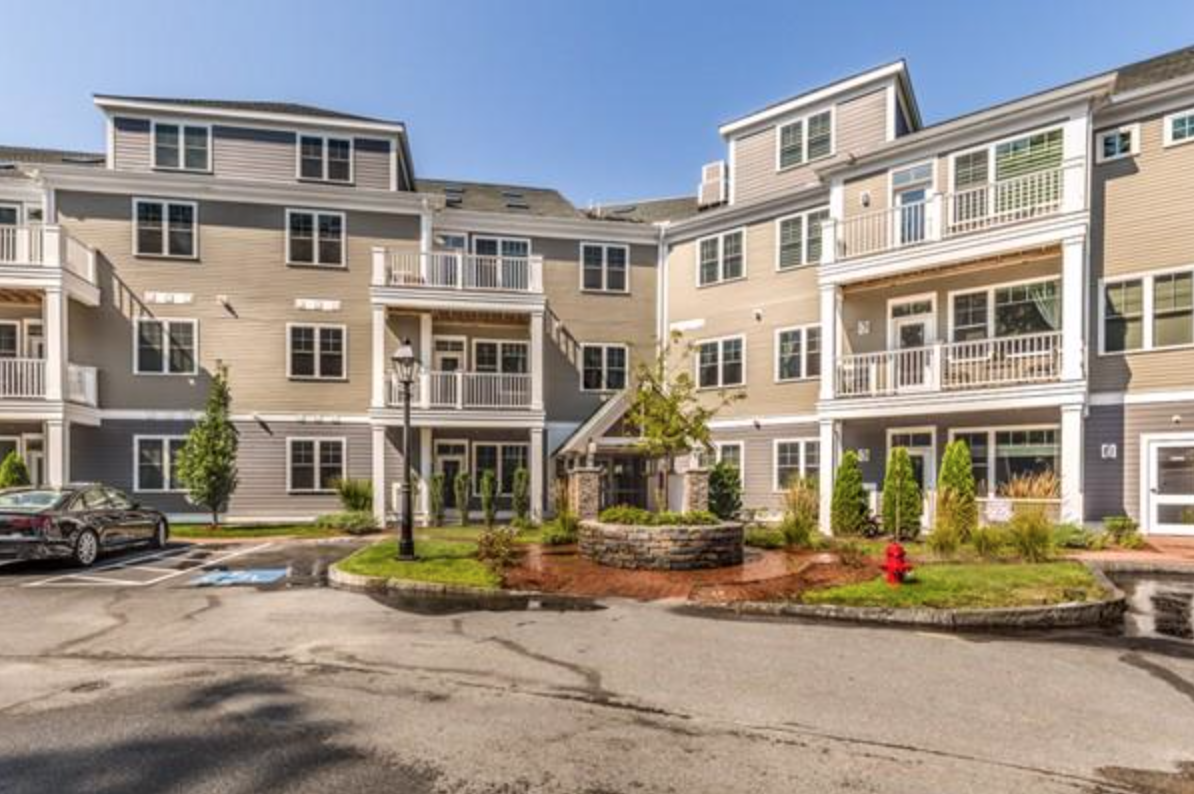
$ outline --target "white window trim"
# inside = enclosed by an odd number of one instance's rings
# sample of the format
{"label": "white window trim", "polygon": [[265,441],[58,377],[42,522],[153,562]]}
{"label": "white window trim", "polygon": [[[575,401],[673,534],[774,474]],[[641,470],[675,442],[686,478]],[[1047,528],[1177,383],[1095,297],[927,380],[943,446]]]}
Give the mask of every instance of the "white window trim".
{"label": "white window trim", "polygon": [[[806,381],[820,381],[820,375],[808,375],[808,366],[810,358],[808,348],[808,333],[810,329],[820,331],[822,326],[816,323],[779,327],[774,331],[774,383],[794,383]],[[799,330],[801,341],[800,370],[801,376],[793,378],[781,378],[781,334]],[[815,358],[820,359],[819,349]]]}
{"label": "white window trim", "polygon": [[[462,334],[458,335],[454,334],[433,334],[432,339],[432,360],[430,363],[431,371],[438,371],[435,367],[435,361],[439,352],[451,354],[458,353],[461,360],[460,365],[460,371],[464,372],[468,372],[470,349],[469,351],[468,337]],[[436,342],[441,341],[456,342],[460,344],[460,351],[436,351]]]}
{"label": "white window trim", "polygon": [[[1181,350],[1194,348],[1194,343],[1179,345],[1157,346],[1155,342],[1155,301],[1154,284],[1156,277],[1194,272],[1194,265],[1185,265],[1177,267],[1167,268],[1128,274],[1123,274],[1108,278],[1099,279],[1097,290],[1098,351],[1099,357],[1113,357],[1158,352]],[[1139,349],[1116,351],[1109,351],[1105,348],[1106,334],[1106,307],[1105,292],[1107,286],[1138,280],[1142,282],[1142,320],[1143,324],[1142,345]]]}
{"label": "white window trim", "polygon": [[[810,234],[809,217],[819,212],[829,212],[828,204],[799,212],[786,215],[776,219],[773,226],[775,247],[775,256],[774,267],[776,272],[783,273],[799,271],[811,267],[817,267],[821,261],[813,262],[809,260],[808,249]],[[783,223],[797,218],[802,218],[802,234],[800,243],[801,253],[801,264],[793,266],[783,267],[782,262],[782,255],[781,244]],[[825,221],[830,221],[832,216],[827,216]],[[824,234],[821,241],[824,250]]]}
{"label": "white window trim", "polygon": [[[186,488],[168,488],[169,484],[173,478],[173,466],[169,452],[169,445],[171,441],[186,441],[187,435],[139,435],[134,435],[133,444],[133,492],[138,493],[184,493]],[[144,441],[161,442],[163,446],[163,488],[144,488],[141,483],[140,448]]]}
{"label": "white window trim", "polygon": [[740,487],[744,489],[745,485],[746,465],[745,444],[745,440],[733,440],[731,441],[714,441],[715,462],[719,463],[723,460],[722,452],[725,447],[737,447],[739,451],[739,461],[738,470]]}
{"label": "white window trim", "polygon": [[526,449],[526,467],[529,473],[531,463],[530,458],[530,444],[526,442],[506,442],[473,440],[468,449],[470,477],[472,481],[472,494],[475,498],[481,496],[480,486],[481,474],[477,469],[476,452],[479,447],[497,447],[497,469],[494,474],[497,476],[498,490],[495,494],[500,497],[508,497],[513,495],[513,491],[501,491],[503,476],[504,459],[503,452],[506,447],[520,447]]}
{"label": "white window trim", "polygon": [[894,318],[894,308],[900,305],[925,301],[929,301],[931,305],[931,311],[922,315],[914,315],[925,317],[930,326],[926,346],[934,345],[939,335],[939,317],[937,297],[937,292],[929,292],[890,298],[887,302],[887,329],[886,346],[888,351],[897,350],[895,330],[896,320],[905,318]]}
{"label": "white window trim", "polygon": [[474,234],[469,242],[470,252],[474,255],[478,255],[476,249],[476,245],[478,241],[491,241],[496,243],[498,252],[497,258],[516,259],[520,257],[507,257],[501,254],[502,242],[512,242],[525,244],[528,260],[533,254],[531,238],[484,234]]}
{"label": "white window trim", "polygon": [[[1058,282],[1058,300],[1061,301],[1061,275],[1053,275],[998,283],[982,287],[958,289],[947,292],[947,334],[944,343],[949,344],[954,343],[954,332],[956,328],[955,308],[954,301],[955,297],[983,293],[987,294],[987,304],[986,341],[996,340],[995,331],[995,293],[999,290],[1013,287],[1052,282]],[[1001,338],[1015,338],[1013,337],[997,337]]]}
{"label": "white window trim", "polygon": [[[582,342],[581,347],[580,376],[580,391],[586,393],[608,394],[619,390],[607,386],[609,369],[608,362],[608,349],[613,348],[621,349],[624,353],[625,367],[625,381],[628,386],[630,379],[630,354],[629,347],[626,343]],[[584,384],[584,353],[586,348],[600,348],[602,352],[601,376],[602,388],[596,389],[586,388]]]}
{"label": "white window trim", "polygon": [[[625,244],[596,242],[597,241],[582,241],[579,245],[579,287],[581,292],[599,294],[630,294],[631,290],[630,285],[631,272],[630,255],[630,246]],[[601,266],[602,288],[591,288],[585,287],[584,279],[585,273],[585,259],[584,254],[586,246],[600,248],[602,252],[602,262]],[[625,255],[625,287],[621,289],[609,289],[608,284],[608,250],[614,248],[622,249]]]}
{"label": "white window trim", "polygon": [[[355,185],[355,139],[350,135],[327,133],[318,133],[295,131],[295,177],[297,181],[311,183],[326,183],[334,185]],[[329,139],[345,141],[349,144],[349,176],[347,180],[329,179],[327,175],[329,163],[327,143]],[[302,172],[302,138],[315,138],[321,140],[321,177],[303,177]]]}
{"label": "white window trim", "polygon": [[1190,136],[1185,139],[1179,141],[1173,139],[1172,132],[1172,122],[1178,118],[1194,115],[1194,108],[1189,108],[1182,110],[1167,114],[1163,118],[1163,147],[1168,148],[1168,147],[1179,146],[1194,142],[1194,135]]}
{"label": "white window trim", "polygon": [[[911,452],[928,452],[930,471],[926,472],[926,486],[924,490],[926,495],[934,493],[936,489],[940,466],[938,452],[938,435],[936,426],[913,426],[909,427],[889,427],[886,431],[885,439],[886,443],[884,462],[885,468],[893,449],[892,440],[895,435],[902,434],[929,433],[932,443],[927,447],[905,447]],[[931,478],[927,475],[931,472]]]}
{"label": "white window trim", "polygon": [[1057,474],[1060,474],[1060,466],[1063,455],[1061,448],[1061,429],[1059,424],[1027,424],[1023,425],[989,425],[983,426],[950,428],[948,432],[948,441],[953,442],[958,434],[978,434],[983,433],[987,435],[988,493],[976,495],[980,499],[990,499],[999,498],[996,483],[997,476],[996,459],[996,436],[997,432],[1016,431],[1052,430],[1058,434],[1058,443],[1059,447],[1057,460],[1058,468]]}
{"label": "white window trim", "polygon": [[[133,197],[132,202],[132,211],[131,224],[132,238],[131,249],[135,257],[191,261],[199,259],[200,250],[199,221],[199,203],[194,201],[144,197]],[[192,253],[188,255],[174,254],[169,253],[169,207],[173,206],[189,206],[192,210]],[[139,234],[138,207],[142,204],[153,204],[160,205],[162,209],[162,251],[140,251]]]}
{"label": "white window trim", "polygon": [[[467,352],[471,359],[473,368],[470,372],[485,374],[509,374],[516,375],[521,374],[530,375],[535,365],[530,358],[530,344],[529,340],[514,338],[472,338]],[[526,358],[527,364],[527,369],[525,373],[511,372],[507,373],[502,367],[502,347],[506,345],[518,345],[526,348],[527,354]],[[475,369],[478,359],[476,351],[478,344],[495,344],[498,348],[497,362],[498,370],[494,372],[482,371]]]}
{"label": "white window trim", "polygon": [[[694,246],[695,268],[694,274],[696,287],[702,289],[745,280],[748,274],[747,228],[739,227],[697,239]],[[742,275],[731,278],[724,278],[724,238],[734,234],[741,234],[742,242]],[[701,251],[702,243],[715,238],[717,242],[717,253],[718,277],[714,280],[701,284]]]}
{"label": "white window trim", "polygon": [[0,319],[0,327],[9,326],[14,327],[14,346],[15,358],[29,358],[26,354],[23,330],[23,321],[20,319]]}
{"label": "white window trim", "polygon": [[774,439],[772,443],[772,492],[777,493],[784,493],[788,489],[781,484],[779,476],[780,469],[778,459],[780,444],[798,444],[799,454],[799,475],[802,479],[807,477],[807,448],[810,443],[819,444],[819,437],[791,437]]}
{"label": "white window trim", "polygon": [[[346,213],[339,211],[299,208],[286,208],[285,213],[285,257],[287,266],[299,267],[333,269],[337,268],[342,269],[347,268],[348,242],[349,238]],[[313,215],[313,232],[312,247],[313,260],[309,262],[294,261],[291,254],[291,217],[296,214]],[[340,220],[341,235],[340,260],[336,262],[325,262],[320,259],[319,244],[319,216],[337,216]]]}
{"label": "white window trim", "polygon": [[[151,156],[151,166],[153,170],[172,172],[199,173],[213,173],[213,147],[214,137],[211,123],[185,120],[160,119],[152,119],[150,123],[151,127],[150,148]],[[157,129],[159,125],[172,126],[179,128],[179,166],[161,165],[157,159]],[[206,148],[206,162],[204,168],[198,169],[185,167],[185,128],[200,129],[205,130],[207,139]]]}
{"label": "white window trim", "polygon": [[[1095,154],[1096,163],[1112,162],[1136,156],[1140,153],[1140,123],[1132,123],[1109,129],[1101,130],[1096,133]],[[1103,152],[1103,146],[1104,138],[1125,132],[1130,135],[1130,147],[1128,152],[1106,157]]]}
{"label": "white window trim", "polygon": [[0,208],[6,208],[15,210],[16,214],[16,220],[15,225],[19,227],[19,226],[23,225],[24,211],[24,207],[21,203],[10,201],[0,201]]}
{"label": "white window trim", "polygon": [[[286,438],[286,485],[287,493],[294,494],[321,494],[334,493],[334,489],[319,488],[321,448],[323,444],[337,444],[341,445],[342,477],[348,477],[347,439],[345,437],[319,436],[294,436]],[[310,489],[301,489],[293,487],[292,476],[292,447],[295,442],[314,442],[315,446],[314,465],[315,486]]]}
{"label": "white window trim", "polygon": [[[348,380],[349,362],[349,351],[348,326],[343,324],[292,322],[288,322],[285,327],[286,339],[286,371],[288,379],[298,381],[326,381],[335,382]],[[310,328],[316,330],[315,345],[315,362],[316,374],[311,376],[301,375],[295,375],[292,370],[292,331],[296,328]],[[325,330],[339,330],[342,335],[343,350],[342,355],[343,362],[342,366],[343,374],[339,376],[322,376],[322,354],[320,346],[322,335]]]}
{"label": "white window trim", "polygon": [[[747,348],[745,335],[738,334],[697,340],[693,343],[696,353],[694,357],[694,374],[697,391],[711,391],[729,388],[740,388],[745,386],[747,382]],[[724,343],[733,340],[741,340],[742,356],[742,382],[728,384],[723,382],[724,358]],[[700,348],[707,344],[716,344],[718,348],[718,384],[714,386],[700,386]]]}
{"label": "white window trim", "polygon": [[[136,318],[132,324],[132,343],[133,373],[140,376],[171,377],[193,377],[198,374],[200,357],[200,330],[199,321],[193,318],[159,317],[143,315]],[[164,371],[144,371],[139,368],[139,326],[146,322],[164,323],[162,352]],[[170,340],[169,325],[190,324],[193,328],[194,349],[193,360],[193,368],[188,372],[169,372]]]}
{"label": "white window trim", "polygon": [[[1008,142],[1030,137],[1055,130],[1061,130],[1064,137],[1064,126],[1054,123],[1030,130],[1009,135],[989,142],[953,152],[949,154],[949,193],[956,193],[956,158],[983,150],[988,151],[986,185],[995,184],[996,152],[997,147]],[[1063,167],[1065,162],[1065,156],[1063,150]],[[967,188],[971,190],[977,188]]]}
{"label": "white window trim", "polygon": [[[831,158],[836,155],[836,104],[813,111],[804,113],[800,116],[790,117],[774,125],[775,147],[774,157],[775,171],[780,173],[808,166],[811,163]],[[828,112],[830,117],[830,151],[825,155],[813,159],[808,158],[809,119],[823,114]],[[802,149],[803,155],[801,161],[788,166],[782,166],[782,129],[797,123],[802,123]]]}

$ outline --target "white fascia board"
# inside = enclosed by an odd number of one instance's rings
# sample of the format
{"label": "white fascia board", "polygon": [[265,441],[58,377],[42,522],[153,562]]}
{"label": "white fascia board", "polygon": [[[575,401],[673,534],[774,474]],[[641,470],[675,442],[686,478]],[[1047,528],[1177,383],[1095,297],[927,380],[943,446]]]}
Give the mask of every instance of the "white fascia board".
{"label": "white fascia board", "polygon": [[1060,407],[1070,405],[1085,405],[1087,401],[1086,386],[1084,382],[1068,382],[1001,388],[978,389],[968,392],[931,392],[858,399],[838,399],[818,402],[818,415],[823,419],[853,419],[992,411],[1004,411],[1043,407]]}
{"label": "white fascia board", "polygon": [[405,135],[405,124],[357,120],[331,117],[220,108],[201,105],[193,105],[122,99],[97,95],[93,99],[96,106],[109,113],[125,111],[142,114],[185,115],[189,116],[225,119],[235,121],[271,122],[284,125],[366,131],[380,133]]}
{"label": "white fascia board", "polygon": [[516,215],[508,213],[446,209],[437,214],[442,228],[461,229],[477,232],[538,237],[649,244],[654,245],[660,240],[660,228],[652,224],[640,224],[579,218],[564,218]]}

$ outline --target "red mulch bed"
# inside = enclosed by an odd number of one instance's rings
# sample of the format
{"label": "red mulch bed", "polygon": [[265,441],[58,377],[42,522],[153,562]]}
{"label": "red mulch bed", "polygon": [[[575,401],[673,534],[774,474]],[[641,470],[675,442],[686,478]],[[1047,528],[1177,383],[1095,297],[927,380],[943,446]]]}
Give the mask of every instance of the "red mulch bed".
{"label": "red mulch bed", "polygon": [[631,570],[602,566],[580,557],[575,546],[551,547],[531,544],[519,565],[506,571],[505,587],[591,597],[623,597],[641,600],[684,599],[708,603],[785,599],[811,588],[826,587],[869,580],[880,574],[876,563],[870,561],[862,567],[852,568],[841,565],[833,555],[806,552],[766,551],[748,548],[743,566],[691,571],[665,571]]}

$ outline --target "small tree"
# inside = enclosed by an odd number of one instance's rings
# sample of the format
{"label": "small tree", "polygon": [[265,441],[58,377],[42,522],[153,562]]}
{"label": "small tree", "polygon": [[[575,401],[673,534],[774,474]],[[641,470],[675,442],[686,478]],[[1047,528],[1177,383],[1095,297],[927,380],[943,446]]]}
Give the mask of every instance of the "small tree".
{"label": "small tree", "polygon": [[718,462],[712,468],[709,475],[709,510],[722,520],[729,520],[737,517],[742,508],[742,486],[738,467],[726,462]]}
{"label": "small tree", "polygon": [[30,475],[24,460],[14,449],[6,455],[0,465],[0,489],[28,486],[30,482]]}
{"label": "small tree", "polygon": [[512,506],[516,519],[520,525],[524,525],[529,521],[530,503],[530,477],[527,468],[520,467],[514,471],[513,482]]}
{"label": "small tree", "polygon": [[482,474],[479,485],[484,524],[488,529],[492,529],[496,521],[496,515],[497,507],[496,503],[498,486],[496,474],[491,470],[486,470]]}
{"label": "small tree", "polygon": [[640,437],[639,447],[645,454],[662,462],[656,488],[657,504],[661,510],[667,508],[667,477],[674,471],[676,458],[697,449],[708,449],[712,447],[708,423],[725,404],[741,398],[742,394],[722,394],[711,404],[697,393],[697,385],[692,378],[688,351],[678,347],[682,335],[673,332],[670,342],[661,349],[654,361],[639,364],[635,370],[636,390],[626,414],[627,423],[637,429]]}
{"label": "small tree", "polygon": [[831,528],[835,535],[851,536],[863,533],[869,517],[869,505],[867,493],[864,487],[863,476],[857,454],[854,450],[846,450],[843,455],[835,476],[831,506]]}
{"label": "small tree", "polygon": [[219,526],[219,515],[226,511],[230,498],[239,483],[236,462],[238,447],[238,434],[230,415],[231,398],[227,368],[221,364],[215,373],[209,392],[204,414],[188,434],[185,444],[178,454],[177,467],[179,480],[186,490],[189,501],[206,509],[211,513],[213,526]]}
{"label": "small tree", "polygon": [[470,522],[470,517],[471,477],[466,471],[459,471],[455,477],[453,484],[455,498],[458,509],[460,513],[460,526],[467,526]]}
{"label": "small tree", "polygon": [[971,456],[965,441],[958,439],[948,444],[944,453],[942,470],[937,482],[935,527],[933,532],[944,531],[965,542],[978,526],[978,508]]}
{"label": "small tree", "polygon": [[440,527],[444,524],[446,495],[446,478],[442,472],[434,472],[429,480],[430,518],[433,527]]}
{"label": "small tree", "polygon": [[921,490],[915,479],[910,457],[906,448],[896,447],[889,456],[884,483],[882,509],[884,529],[898,540],[908,540],[915,539],[919,533],[923,507]]}

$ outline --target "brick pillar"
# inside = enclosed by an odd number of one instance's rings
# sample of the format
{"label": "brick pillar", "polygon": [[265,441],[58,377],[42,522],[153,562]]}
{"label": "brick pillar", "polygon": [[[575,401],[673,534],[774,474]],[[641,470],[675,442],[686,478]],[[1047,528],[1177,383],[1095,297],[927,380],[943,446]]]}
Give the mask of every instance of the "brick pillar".
{"label": "brick pillar", "polygon": [[568,488],[569,502],[572,509],[581,520],[596,520],[600,511],[601,484],[600,480],[601,470],[596,467],[580,467],[569,471]]}
{"label": "brick pillar", "polygon": [[687,512],[708,510],[709,502],[709,470],[704,468],[690,468],[683,473],[684,481],[682,511]]}

